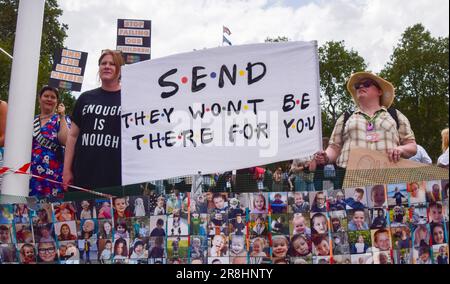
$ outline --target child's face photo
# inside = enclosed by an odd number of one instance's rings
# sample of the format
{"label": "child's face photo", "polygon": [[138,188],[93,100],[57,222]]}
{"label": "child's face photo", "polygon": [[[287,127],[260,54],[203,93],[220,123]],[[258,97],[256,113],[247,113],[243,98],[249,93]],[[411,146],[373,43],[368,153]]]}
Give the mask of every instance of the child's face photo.
{"label": "child's face photo", "polygon": [[440,226],[435,226],[433,229],[433,236],[434,244],[443,244],[445,242],[444,231],[442,227]]}
{"label": "child's face photo", "polygon": [[359,192],[355,191],[353,197],[355,201],[361,202],[363,197],[363,196],[364,195]]}
{"label": "child's face photo", "polygon": [[225,205],[225,202],[222,196],[218,196],[213,199],[215,207],[215,208],[219,209],[223,209]]}
{"label": "child's face photo", "polygon": [[381,233],[379,233],[376,237],[375,242],[375,246],[381,250],[389,250],[391,241],[390,243],[389,233],[385,232]]}
{"label": "child's face photo", "polygon": [[38,246],[38,252],[39,256],[43,262],[52,262],[55,260],[56,256],[56,247],[54,243],[52,242],[47,242],[43,243],[40,243]]}
{"label": "child's face photo", "polygon": [[120,214],[123,214],[125,211],[127,207],[127,203],[125,199],[126,198],[116,198],[114,202],[114,207],[116,211]]}
{"label": "child's face photo", "polygon": [[316,216],[318,217],[313,217],[312,224],[313,227],[318,234],[323,234],[327,232],[328,230],[326,217],[322,216]]}
{"label": "child's face photo", "polygon": [[442,207],[439,207],[435,205],[432,205],[430,208],[430,213],[431,221],[435,223],[439,223],[442,222],[443,218],[443,216]]}
{"label": "child's face photo", "polygon": [[255,209],[260,210],[260,211],[265,210],[265,198],[263,196],[259,195],[257,196],[256,196],[254,201]]}
{"label": "child's face photo", "polygon": [[295,232],[297,233],[301,233],[305,232],[306,226],[305,218],[302,216],[298,217],[294,217],[293,223]]}
{"label": "child's face photo", "polygon": [[317,204],[319,207],[323,207],[325,204],[325,197],[323,193],[317,193],[316,198]]}
{"label": "child's face photo", "polygon": [[236,253],[240,253],[244,248],[244,238],[234,238],[232,239],[231,250],[232,252],[238,254]]}
{"label": "child's face photo", "polygon": [[218,251],[222,250],[225,245],[225,241],[223,237],[219,235],[217,235],[213,237],[212,246],[216,248],[217,252]]}
{"label": "child's face photo", "polygon": [[10,229],[9,226],[5,225],[0,225],[0,243],[6,244],[7,243],[11,243],[10,233]]}
{"label": "child's face photo", "polygon": [[357,228],[362,228],[365,222],[364,221],[365,219],[364,212],[360,211],[355,211],[352,219]]}
{"label": "child's face photo", "polygon": [[309,252],[309,247],[307,241],[302,237],[298,237],[292,244],[293,247],[295,251],[301,255],[307,255]]}
{"label": "child's face photo", "polygon": [[386,199],[384,187],[383,185],[377,185],[372,188],[372,190],[371,195],[374,208],[375,207],[382,207],[385,202]]}
{"label": "child's face photo", "polygon": [[35,262],[35,253],[34,248],[30,245],[24,245],[21,250],[22,252],[21,257],[23,257],[22,262],[23,263],[28,263]]}
{"label": "child's face photo", "polygon": [[296,205],[300,205],[304,203],[304,199],[302,194],[300,193],[295,193],[294,197],[294,201]]}
{"label": "child's face photo", "polygon": [[286,238],[284,237],[279,237],[273,240],[273,256],[276,257],[285,257],[287,253],[288,249],[288,243]]}
{"label": "child's face photo", "polygon": [[323,256],[329,255],[330,252],[329,243],[327,240],[322,240],[322,241],[317,247],[317,251],[318,255]]}

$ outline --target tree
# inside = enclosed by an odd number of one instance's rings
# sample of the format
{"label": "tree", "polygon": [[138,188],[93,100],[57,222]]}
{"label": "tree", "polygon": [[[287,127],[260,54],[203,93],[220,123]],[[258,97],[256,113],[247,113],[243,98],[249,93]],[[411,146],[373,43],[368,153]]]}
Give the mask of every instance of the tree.
{"label": "tree", "polygon": [[449,115],[448,109],[449,105],[449,38],[434,38],[420,23],[406,29],[401,39],[380,75],[384,78],[393,83],[396,88],[396,97],[393,105],[407,116],[413,129],[417,143],[423,145],[435,162],[441,152],[440,147],[441,141],[440,132],[443,128],[448,127]]}
{"label": "tree", "polygon": [[345,111],[350,109],[353,104],[351,96],[347,90],[346,86],[347,80],[352,73],[365,70],[367,66],[363,58],[355,50],[346,50],[344,41],[334,42],[336,41],[329,41],[319,48],[321,97],[322,113],[323,135],[329,137],[340,114]]}
{"label": "tree", "polygon": [[[59,49],[64,47],[64,40],[67,36],[66,32],[68,28],[67,24],[60,23],[57,18],[62,15],[62,11],[58,5],[57,0],[46,0],[45,4],[43,28],[42,34],[38,81],[36,88],[36,94],[42,86],[47,84],[49,79],[50,74],[54,58],[54,53]],[[13,49],[17,18],[19,2],[18,0],[0,0],[0,46],[9,53],[13,55]],[[7,100],[8,96],[10,76],[12,64],[12,60],[0,53],[0,99]],[[61,99],[65,104],[69,112],[73,107],[75,100],[68,91],[61,91]]]}

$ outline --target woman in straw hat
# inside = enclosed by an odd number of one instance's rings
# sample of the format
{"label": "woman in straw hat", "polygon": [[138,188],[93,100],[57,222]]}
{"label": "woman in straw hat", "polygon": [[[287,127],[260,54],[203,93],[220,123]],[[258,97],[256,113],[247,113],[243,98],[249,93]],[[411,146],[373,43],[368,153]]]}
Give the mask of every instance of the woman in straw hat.
{"label": "woman in straw hat", "polygon": [[[395,95],[394,87],[391,83],[369,72],[359,72],[352,75],[348,81],[347,88],[352,96],[356,106],[355,110],[347,119],[343,114],[337,121],[327,149],[316,153],[315,158],[316,162],[320,165],[328,164],[337,162],[337,175],[340,179],[343,179],[349,158],[350,150],[355,147],[366,148],[370,150],[382,151],[387,153],[388,157],[391,162],[398,162],[400,158],[409,158],[415,155],[417,151],[415,137],[408,120],[402,113],[394,109],[394,116],[389,109],[393,102]],[[342,180],[338,184],[342,186]],[[397,120],[393,117],[397,116]]]}

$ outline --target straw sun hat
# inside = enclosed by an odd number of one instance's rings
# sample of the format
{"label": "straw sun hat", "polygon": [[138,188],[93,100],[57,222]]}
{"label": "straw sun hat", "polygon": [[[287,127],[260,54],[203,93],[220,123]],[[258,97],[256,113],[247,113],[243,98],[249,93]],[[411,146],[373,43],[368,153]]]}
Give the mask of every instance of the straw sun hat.
{"label": "straw sun hat", "polygon": [[354,101],[359,108],[359,102],[357,96],[357,91],[354,86],[354,84],[364,79],[371,79],[378,83],[383,93],[381,99],[381,105],[388,108],[392,105],[395,95],[395,90],[393,85],[389,82],[380,77],[368,72],[359,72],[352,74],[347,84],[347,88],[352,96]]}

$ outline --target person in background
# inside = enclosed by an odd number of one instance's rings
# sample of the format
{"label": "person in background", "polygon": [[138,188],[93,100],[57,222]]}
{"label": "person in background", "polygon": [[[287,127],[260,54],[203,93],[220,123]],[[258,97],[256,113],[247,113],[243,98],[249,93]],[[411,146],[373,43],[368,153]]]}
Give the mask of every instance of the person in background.
{"label": "person in background", "polygon": [[69,130],[70,121],[65,115],[65,107],[62,103],[58,104],[59,97],[59,93],[57,89],[49,86],[44,86],[39,93],[39,98],[40,113],[35,117],[34,124],[31,164],[31,173],[45,179],[33,177],[30,180],[30,196],[35,196],[39,198],[56,198],[56,200],[62,200],[63,189],[61,185],[50,181],[51,180],[62,182],[62,178],[64,159],[64,146],[66,143]]}
{"label": "person in background", "polygon": [[417,153],[413,157],[409,158],[409,160],[414,161],[421,163],[428,164],[432,164],[432,160],[429,156],[425,149],[420,145],[417,145]]}
{"label": "person in background", "polygon": [[390,161],[397,163],[402,158],[409,158],[415,155],[417,150],[414,134],[412,130],[408,119],[400,111],[393,109],[389,109],[393,103],[395,95],[394,86],[389,82],[380,77],[368,72],[359,72],[352,75],[348,80],[347,87],[357,107],[355,112],[349,115],[347,122],[345,113],[338,119],[331,136],[328,148],[324,151],[320,151],[315,154],[315,160],[319,166],[337,163],[336,174],[336,180],[335,188],[342,188],[342,185],[351,149],[355,147],[359,147],[377,151],[381,151],[386,153]]}
{"label": "person in background", "polygon": [[438,166],[449,169],[449,128],[445,128],[447,129],[442,130],[441,134],[442,138],[442,150],[443,154],[439,157],[437,162]]}
{"label": "person in background", "polygon": [[[67,141],[63,180],[66,188],[71,185],[92,189],[117,186],[121,186],[121,87],[120,82],[123,59],[121,53],[110,50],[104,50],[98,61],[99,71],[98,73],[101,81],[101,87],[81,94],[76,103],[73,114],[73,123]],[[95,139],[96,143],[89,143]]]}

